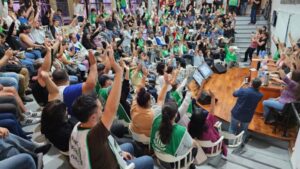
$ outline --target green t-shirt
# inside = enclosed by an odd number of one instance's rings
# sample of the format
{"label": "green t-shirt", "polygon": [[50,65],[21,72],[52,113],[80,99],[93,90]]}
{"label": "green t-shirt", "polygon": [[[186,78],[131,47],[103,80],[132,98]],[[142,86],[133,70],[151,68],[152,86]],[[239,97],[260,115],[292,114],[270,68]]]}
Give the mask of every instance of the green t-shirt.
{"label": "green t-shirt", "polygon": [[273,57],[273,60],[276,61],[280,58],[280,55],[278,50],[277,49]]}
{"label": "green t-shirt", "polygon": [[95,24],[96,22],[97,15],[92,13],[91,13],[89,17],[89,20],[91,24]]}
{"label": "green t-shirt", "polygon": [[162,50],[162,56],[164,57],[169,56],[169,54],[168,50]]}
{"label": "green t-shirt", "polygon": [[176,55],[179,55],[180,47],[179,49],[179,45],[178,47],[177,45],[172,48],[172,53]]}
{"label": "green t-shirt", "polygon": [[121,0],[120,4],[121,6],[121,8],[126,8],[127,6],[126,0]]}
{"label": "green t-shirt", "polygon": [[144,40],[142,39],[138,39],[138,43],[137,41],[138,47],[140,47],[143,51],[144,47]]}
{"label": "green t-shirt", "polygon": [[229,0],[229,4],[228,2],[229,6],[238,6],[238,0]]}
{"label": "green t-shirt", "polygon": [[231,53],[228,48],[228,45],[225,46],[225,51],[226,55],[225,60],[226,63],[235,62],[237,62],[237,58],[236,53]]}
{"label": "green t-shirt", "polygon": [[[98,96],[102,102],[103,106],[104,106],[108,98],[109,93],[111,89],[111,87],[105,88],[101,88],[101,87],[98,82],[95,88],[95,90],[98,95]],[[130,123],[130,118],[127,114],[125,110],[121,104],[119,104],[117,112],[117,116],[119,120],[123,120],[127,123]]]}
{"label": "green t-shirt", "polygon": [[180,7],[181,5],[182,0],[176,0],[176,7]]}

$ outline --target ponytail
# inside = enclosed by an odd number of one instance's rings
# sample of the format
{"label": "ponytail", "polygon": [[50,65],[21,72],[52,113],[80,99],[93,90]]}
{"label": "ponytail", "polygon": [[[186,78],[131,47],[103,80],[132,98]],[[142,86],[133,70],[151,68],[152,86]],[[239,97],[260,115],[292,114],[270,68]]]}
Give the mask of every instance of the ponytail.
{"label": "ponytail", "polygon": [[166,104],[165,104],[162,109],[162,120],[160,125],[159,132],[160,138],[163,144],[167,144],[170,142],[172,134],[173,126],[172,121],[175,117],[177,113],[177,109],[178,109],[177,105],[175,102],[171,102]]}
{"label": "ponytail", "polygon": [[150,92],[149,94],[143,86],[138,92],[137,95],[137,99],[136,97],[138,105],[144,108],[147,108],[149,104],[149,101],[151,98]]}

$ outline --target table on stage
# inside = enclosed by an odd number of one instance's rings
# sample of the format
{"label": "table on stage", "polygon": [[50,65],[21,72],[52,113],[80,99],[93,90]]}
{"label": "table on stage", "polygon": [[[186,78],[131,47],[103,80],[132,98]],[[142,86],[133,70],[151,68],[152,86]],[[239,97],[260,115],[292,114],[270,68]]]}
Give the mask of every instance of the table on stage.
{"label": "table on stage", "polygon": [[[245,77],[249,77],[250,73],[250,68],[231,68],[226,73],[222,74],[213,74],[207,81],[204,87],[205,92],[209,89],[215,94],[218,101],[215,108],[215,116],[230,123],[231,111],[236,102],[236,98],[233,96],[233,92],[240,87],[243,82]],[[285,140],[289,140],[295,137],[295,133],[289,132],[292,137],[285,138],[281,136],[282,132],[273,133],[273,126],[271,125],[265,124],[262,118],[262,105],[259,105],[249,126],[249,130],[251,130],[258,133]],[[261,87],[260,91],[264,94],[264,100],[274,96],[279,96],[281,90],[278,87],[270,85],[271,86],[265,86]],[[200,88],[193,79],[189,84],[189,88],[194,98],[196,97]],[[210,110],[210,105],[202,105],[203,108]]]}

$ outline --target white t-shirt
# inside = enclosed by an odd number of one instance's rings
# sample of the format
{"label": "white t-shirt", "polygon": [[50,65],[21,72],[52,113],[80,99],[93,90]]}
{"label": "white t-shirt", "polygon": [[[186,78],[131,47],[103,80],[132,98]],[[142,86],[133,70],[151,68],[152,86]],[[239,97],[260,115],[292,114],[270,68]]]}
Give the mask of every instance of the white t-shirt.
{"label": "white t-shirt", "polygon": [[84,16],[84,5],[79,3],[75,4],[74,5],[74,15],[79,16]]}
{"label": "white t-shirt", "polygon": [[206,3],[211,4],[213,3],[213,0],[206,0]]}

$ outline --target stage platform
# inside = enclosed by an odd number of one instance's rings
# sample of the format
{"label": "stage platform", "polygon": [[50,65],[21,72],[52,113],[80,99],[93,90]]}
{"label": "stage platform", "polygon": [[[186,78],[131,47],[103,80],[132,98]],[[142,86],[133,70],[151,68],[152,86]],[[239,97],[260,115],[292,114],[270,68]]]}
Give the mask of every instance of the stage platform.
{"label": "stage platform", "polygon": [[[225,121],[230,122],[231,115],[231,111],[236,102],[236,98],[232,95],[234,91],[240,87],[243,82],[244,78],[249,75],[249,68],[233,68],[222,74],[213,74],[207,81],[204,87],[204,91],[209,89],[215,94],[218,101],[215,108],[215,116]],[[249,126],[249,130],[264,135],[278,139],[288,141],[290,142],[290,146],[293,146],[296,136],[296,129],[292,129],[288,130],[288,137],[282,137],[282,130],[277,130],[276,134],[273,131],[273,125],[269,125],[264,123],[261,112],[256,112]],[[199,88],[193,80],[189,85],[189,86],[194,96],[196,96],[197,91]],[[202,106],[209,111],[210,109],[210,105]]]}

